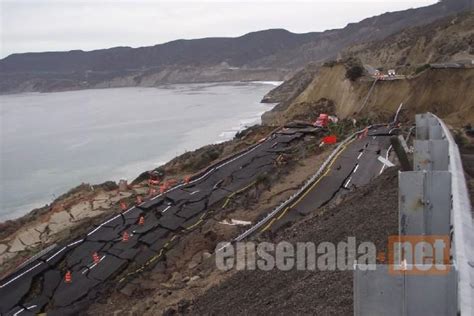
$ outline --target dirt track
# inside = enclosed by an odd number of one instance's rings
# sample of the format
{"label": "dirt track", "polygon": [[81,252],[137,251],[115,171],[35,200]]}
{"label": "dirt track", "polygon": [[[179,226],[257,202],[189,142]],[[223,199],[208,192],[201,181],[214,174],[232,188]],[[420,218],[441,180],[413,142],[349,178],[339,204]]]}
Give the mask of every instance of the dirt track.
{"label": "dirt track", "polygon": [[[211,314],[215,315],[228,314],[309,314],[324,315],[328,314],[347,315],[353,314],[352,289],[352,271],[342,272],[294,271],[284,272],[276,270],[268,272],[254,271],[238,272],[218,286],[210,289],[206,294],[197,299],[187,312],[194,314]],[[398,170],[391,168],[371,184],[351,194],[338,206],[331,208],[325,208],[306,220],[296,224],[272,237],[272,241],[306,242],[311,241],[317,244],[324,241],[334,242],[347,241],[347,236],[355,236],[358,242],[373,241],[377,247],[377,251],[385,249],[388,235],[397,234],[398,226],[397,218],[398,210]]]}

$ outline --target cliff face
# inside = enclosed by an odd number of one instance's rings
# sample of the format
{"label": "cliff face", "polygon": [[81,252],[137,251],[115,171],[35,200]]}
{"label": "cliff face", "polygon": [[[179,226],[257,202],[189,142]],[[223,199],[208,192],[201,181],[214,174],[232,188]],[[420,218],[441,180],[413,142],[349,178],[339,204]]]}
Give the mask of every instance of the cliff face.
{"label": "cliff face", "polygon": [[474,69],[429,69],[414,77],[402,80],[386,81],[380,81],[376,83],[365,105],[365,101],[373,82],[366,80],[353,82],[345,78],[346,68],[339,64],[332,67],[322,67],[305,90],[289,103],[288,107],[277,109],[263,114],[263,120],[265,124],[276,125],[281,124],[295,118],[307,116],[307,120],[315,120],[317,114],[329,101],[334,105],[333,112],[340,118],[353,118],[368,117],[380,122],[389,121],[401,103],[403,103],[404,115],[408,118],[413,117],[416,113],[433,112],[451,124],[459,126],[474,122],[474,105],[472,101],[474,97]]}
{"label": "cliff face", "polygon": [[281,29],[256,32],[236,38],[208,38],[192,40],[180,40],[150,47],[133,48],[121,47],[86,52],[80,51],[13,54],[0,61],[0,93],[12,93],[26,91],[53,91],[105,87],[136,86],[153,86],[157,84],[213,81],[252,80],[280,80],[293,73],[310,62],[320,62],[336,56],[343,49],[357,43],[381,39],[407,27],[426,24],[437,19],[474,8],[471,0],[446,0],[431,6],[384,14],[351,24],[342,29],[302,34],[295,34]]}

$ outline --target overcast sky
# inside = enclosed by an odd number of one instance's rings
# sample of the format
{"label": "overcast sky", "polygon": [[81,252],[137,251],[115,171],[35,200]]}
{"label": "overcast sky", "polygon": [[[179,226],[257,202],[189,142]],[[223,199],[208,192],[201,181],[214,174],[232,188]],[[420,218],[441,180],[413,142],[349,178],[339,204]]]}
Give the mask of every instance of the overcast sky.
{"label": "overcast sky", "polygon": [[89,50],[119,46],[147,46],[183,38],[187,39],[216,36],[239,36],[249,32],[272,28],[283,28],[299,33],[345,27],[347,23],[359,21],[367,17],[387,12],[429,5],[437,0],[350,0],[276,1],[260,0],[248,1],[216,0],[212,1],[148,0],[130,0],[126,1],[110,0],[0,0],[1,40],[0,59],[13,53],[47,51],[59,51],[76,49]]}

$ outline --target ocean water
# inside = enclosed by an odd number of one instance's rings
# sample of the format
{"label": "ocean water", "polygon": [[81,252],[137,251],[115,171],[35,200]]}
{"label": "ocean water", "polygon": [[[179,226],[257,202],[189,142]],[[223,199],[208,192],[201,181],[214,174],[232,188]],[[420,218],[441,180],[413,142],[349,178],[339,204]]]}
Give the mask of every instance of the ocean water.
{"label": "ocean water", "polygon": [[0,222],[24,215],[32,209],[49,203],[56,197],[82,182],[95,184],[110,180],[127,179],[131,181],[142,172],[159,166],[183,152],[196,149],[206,144],[221,142],[230,139],[240,130],[260,122],[260,115],[273,106],[259,103],[262,97],[279,83],[269,82],[249,82],[243,83],[172,85],[156,88],[125,88],[46,93],[30,93],[0,96]]}

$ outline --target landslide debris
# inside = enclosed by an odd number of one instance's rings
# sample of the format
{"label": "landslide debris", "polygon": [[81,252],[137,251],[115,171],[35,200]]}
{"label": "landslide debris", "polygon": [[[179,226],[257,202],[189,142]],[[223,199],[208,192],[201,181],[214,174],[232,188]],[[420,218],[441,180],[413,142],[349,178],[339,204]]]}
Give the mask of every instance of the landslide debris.
{"label": "landslide debris", "polygon": [[[297,271],[293,269],[286,272],[277,270],[267,271],[239,271],[195,300],[185,313],[203,315],[294,314],[335,315],[353,315],[352,271]],[[337,206],[324,208],[310,217],[267,239],[263,238],[258,241],[313,242],[317,244],[324,242],[336,243],[347,240],[347,236],[355,236],[358,242],[371,241],[377,246],[377,251],[385,250],[389,236],[397,234],[398,230],[398,169],[391,168],[369,185],[351,193]]]}

